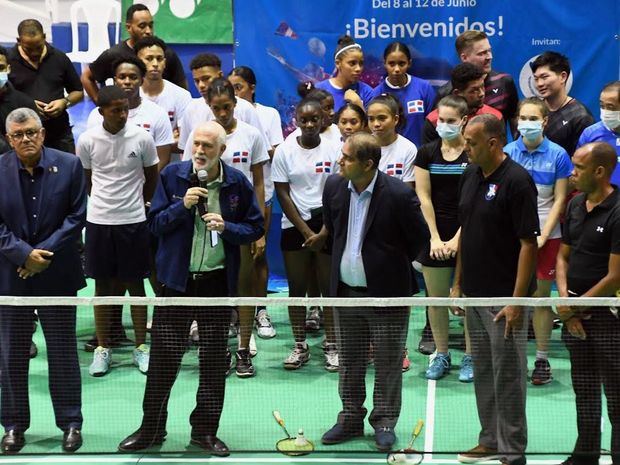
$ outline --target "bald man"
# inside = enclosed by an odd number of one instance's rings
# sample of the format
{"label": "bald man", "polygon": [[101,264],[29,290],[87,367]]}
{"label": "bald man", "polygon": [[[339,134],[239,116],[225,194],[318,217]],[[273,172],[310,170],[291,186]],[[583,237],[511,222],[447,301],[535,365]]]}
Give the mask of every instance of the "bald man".
{"label": "bald man", "polygon": [[[163,285],[162,296],[167,297],[219,297],[236,295],[240,256],[239,245],[252,243],[264,234],[264,222],[251,185],[243,173],[223,163],[220,158],[225,149],[226,133],[219,124],[214,121],[202,124],[195,129],[192,144],[192,159],[168,166],[162,171],[148,217],[150,231],[159,239],[156,261],[158,277]],[[166,435],[167,404],[187,343],[187,337],[192,321],[197,320],[199,328],[199,361],[200,373],[196,407],[190,417],[191,443],[216,456],[229,456],[229,448],[216,435],[223,406],[227,366],[226,359],[227,337],[232,307],[156,307],[153,319],[151,356],[143,404],[143,419],[141,427],[119,444],[119,450],[127,452],[141,450],[162,443]]]}

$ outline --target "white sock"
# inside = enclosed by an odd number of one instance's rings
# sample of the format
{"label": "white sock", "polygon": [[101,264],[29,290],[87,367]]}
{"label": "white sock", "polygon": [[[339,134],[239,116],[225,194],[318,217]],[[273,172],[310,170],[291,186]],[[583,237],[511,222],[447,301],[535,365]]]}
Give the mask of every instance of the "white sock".
{"label": "white sock", "polygon": [[537,350],[536,353],[536,359],[539,360],[548,360],[548,351],[541,351]]}

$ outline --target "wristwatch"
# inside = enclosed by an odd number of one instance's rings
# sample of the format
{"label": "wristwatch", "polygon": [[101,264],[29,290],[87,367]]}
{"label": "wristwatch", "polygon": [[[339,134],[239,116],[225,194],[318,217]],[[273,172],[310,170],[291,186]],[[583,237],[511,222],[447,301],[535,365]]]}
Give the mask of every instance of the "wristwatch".
{"label": "wristwatch", "polygon": [[66,104],[66,108],[69,108],[71,105],[72,104],[70,100],[66,97],[62,98],[65,100]]}

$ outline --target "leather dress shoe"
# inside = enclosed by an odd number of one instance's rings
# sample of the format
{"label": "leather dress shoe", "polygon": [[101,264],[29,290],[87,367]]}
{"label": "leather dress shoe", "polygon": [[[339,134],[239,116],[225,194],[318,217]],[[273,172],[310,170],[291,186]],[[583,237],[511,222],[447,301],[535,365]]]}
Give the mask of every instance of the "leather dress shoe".
{"label": "leather dress shoe", "polygon": [[2,452],[5,454],[14,454],[18,452],[23,448],[25,444],[25,440],[24,433],[16,430],[7,430],[4,435],[1,442]]}
{"label": "leather dress shoe", "polygon": [[127,437],[118,445],[118,449],[123,452],[129,452],[141,450],[160,445],[165,441],[166,432],[160,433],[155,435],[147,433],[140,428],[136,431]]}
{"label": "leather dress shoe", "polygon": [[387,452],[391,450],[396,440],[394,429],[389,427],[381,427],[375,429],[375,442],[376,446],[379,450],[383,452]]}
{"label": "leather dress shoe", "polygon": [[64,451],[69,452],[74,452],[78,450],[82,446],[83,442],[81,432],[79,428],[72,427],[65,431],[63,436],[62,447]]}
{"label": "leather dress shoe", "polygon": [[325,433],[324,433],[321,439],[322,443],[326,445],[332,445],[341,443],[347,441],[356,437],[364,436],[363,425],[360,425],[352,428],[347,426],[347,427],[338,423]]}
{"label": "leather dress shoe", "polygon": [[206,435],[202,436],[192,436],[190,443],[197,446],[214,455],[221,457],[225,457],[230,455],[229,449],[225,443],[219,439],[214,435]]}

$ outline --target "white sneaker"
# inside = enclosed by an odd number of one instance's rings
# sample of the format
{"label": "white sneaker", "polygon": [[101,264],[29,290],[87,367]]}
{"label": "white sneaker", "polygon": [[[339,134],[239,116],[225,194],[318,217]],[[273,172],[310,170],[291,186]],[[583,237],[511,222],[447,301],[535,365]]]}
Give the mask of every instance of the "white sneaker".
{"label": "white sneaker", "polygon": [[325,359],[325,364],[324,366],[326,370],[331,372],[338,371],[339,367],[339,360],[337,348],[336,344],[326,344],[324,351]]}
{"label": "white sneaker", "polygon": [[199,339],[198,324],[196,320],[194,320],[191,325],[189,335],[191,342],[196,343],[200,340]]}
{"label": "white sneaker", "polygon": [[266,309],[261,309],[257,314],[255,318],[255,324],[257,331],[259,337],[267,339],[272,338],[276,336],[276,331],[271,322],[270,317]]}
{"label": "white sneaker", "polygon": [[286,358],[284,362],[284,366],[286,369],[293,370],[301,368],[305,363],[307,363],[310,357],[309,347],[301,343],[296,343],[294,348],[290,355]]}
{"label": "white sneaker", "polygon": [[93,361],[89,368],[89,373],[91,376],[98,377],[104,376],[109,370],[109,368],[111,361],[111,349],[99,346],[94,350],[93,357]]}
{"label": "white sneaker", "polygon": [[141,373],[147,374],[149,365],[150,355],[149,347],[145,344],[141,344],[140,346],[136,347],[133,351],[133,362],[138,368]]}

